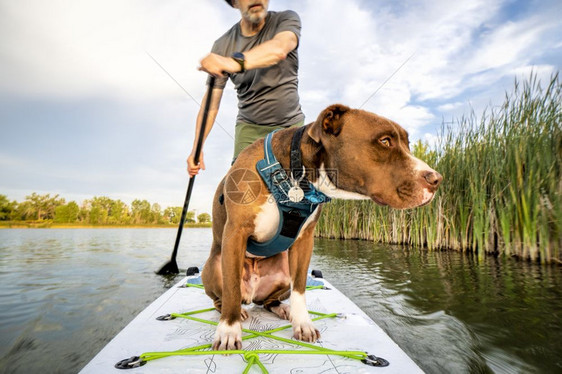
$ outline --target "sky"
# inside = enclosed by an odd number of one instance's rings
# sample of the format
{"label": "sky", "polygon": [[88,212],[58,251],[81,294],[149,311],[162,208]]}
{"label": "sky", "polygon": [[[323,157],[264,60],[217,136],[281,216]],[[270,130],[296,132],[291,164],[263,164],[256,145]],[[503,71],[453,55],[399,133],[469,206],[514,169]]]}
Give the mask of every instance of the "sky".
{"label": "sky", "polygon": [[[240,19],[240,13],[221,0],[0,0],[0,193],[20,202],[33,192],[55,195],[80,203],[95,196],[105,196],[128,203],[142,198],[165,207],[183,205],[188,179],[185,162],[193,144],[195,120],[205,89],[206,74],[197,70],[200,60],[208,53],[214,41]],[[562,66],[562,24],[557,18],[562,12],[560,0],[507,1],[503,0],[374,0],[270,0],[270,11],[293,9],[301,16],[299,92],[307,123],[313,121],[324,108],[336,102],[374,112],[398,122],[410,132],[410,141],[423,140],[434,144],[444,122],[450,123],[471,112],[480,113],[488,106],[501,105],[506,93],[512,90],[515,79],[524,80],[533,72],[545,83]],[[232,157],[237,98],[232,83],[227,83],[216,122],[203,150],[207,169],[197,176],[189,210],[210,213],[214,190],[229,168]]]}

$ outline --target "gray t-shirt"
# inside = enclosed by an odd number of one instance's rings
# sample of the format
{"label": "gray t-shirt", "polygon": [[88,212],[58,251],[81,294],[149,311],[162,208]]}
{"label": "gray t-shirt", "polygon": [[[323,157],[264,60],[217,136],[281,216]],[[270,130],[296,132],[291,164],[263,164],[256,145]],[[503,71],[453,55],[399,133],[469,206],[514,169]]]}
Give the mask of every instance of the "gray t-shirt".
{"label": "gray t-shirt", "polygon": [[[305,120],[301,109],[298,92],[298,53],[296,48],[288,54],[286,59],[281,61],[277,64],[266,68],[254,69],[241,73],[233,74],[230,78],[235,86],[238,98],[238,111],[237,122],[268,126],[288,126]],[[281,12],[268,11],[263,29],[256,35],[248,37],[242,35],[239,23],[235,25],[214,43],[212,52],[216,54],[229,57],[235,52],[243,52],[271,39],[278,33],[284,31],[291,31],[300,39],[301,22],[298,13],[288,10]],[[215,86],[223,89],[226,84],[227,78],[216,80]]]}

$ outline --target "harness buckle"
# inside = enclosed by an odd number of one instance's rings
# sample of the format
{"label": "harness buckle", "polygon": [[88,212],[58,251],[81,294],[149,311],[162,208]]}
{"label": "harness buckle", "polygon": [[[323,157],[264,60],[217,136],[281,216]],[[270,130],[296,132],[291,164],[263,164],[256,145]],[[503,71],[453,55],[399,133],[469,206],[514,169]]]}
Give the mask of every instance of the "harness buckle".
{"label": "harness buckle", "polygon": [[288,180],[288,176],[286,172],[281,168],[272,172],[271,177],[273,184],[278,185],[282,184],[283,183]]}

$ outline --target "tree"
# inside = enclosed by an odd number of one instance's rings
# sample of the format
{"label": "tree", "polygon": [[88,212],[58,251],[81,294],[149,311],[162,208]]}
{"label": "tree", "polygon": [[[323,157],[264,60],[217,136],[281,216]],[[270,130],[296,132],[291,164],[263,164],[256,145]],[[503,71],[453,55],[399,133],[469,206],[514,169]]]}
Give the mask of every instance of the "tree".
{"label": "tree", "polygon": [[89,219],[90,224],[107,224],[108,222],[113,202],[110,198],[102,196],[103,197],[95,197],[89,201],[90,206]]}
{"label": "tree", "polygon": [[10,220],[17,208],[17,202],[15,201],[10,202],[7,197],[8,196],[2,195],[0,195],[0,221],[3,220]]}
{"label": "tree", "polygon": [[72,201],[64,205],[57,206],[55,209],[54,222],[61,223],[72,223],[77,221],[79,216],[80,208],[76,202]]}
{"label": "tree", "polygon": [[151,222],[149,223],[162,223],[162,217],[161,206],[157,203],[153,203],[151,209]]}
{"label": "tree", "polygon": [[163,217],[168,223],[179,224],[179,223],[181,216],[182,211],[182,207],[169,207],[164,210],[164,217]]}
{"label": "tree", "polygon": [[198,223],[207,223],[211,222],[211,216],[207,213],[202,213],[197,216]]}
{"label": "tree", "polygon": [[[163,210],[158,203],[152,204],[146,200],[137,199],[133,201],[130,208],[127,204],[120,200],[116,200],[103,196],[95,196],[91,199],[82,201],[81,206],[74,201],[66,203],[64,198],[60,198],[58,194],[53,196],[49,194],[41,195],[34,192],[30,195],[26,196],[26,200],[20,203],[14,201],[10,202],[6,196],[0,194],[0,220],[41,220],[52,219],[58,223],[69,223],[78,222],[94,224],[111,224],[160,224],[164,223],[179,224],[183,207],[169,207]],[[196,211],[187,211],[184,223],[206,223],[211,222],[211,217],[207,212],[196,215]]]}
{"label": "tree", "polygon": [[25,201],[23,202],[18,204],[14,215],[14,219],[17,220],[26,220],[35,218],[36,216],[35,210],[30,202],[31,201]]}
{"label": "tree", "polygon": [[89,218],[90,204],[88,200],[84,200],[80,208],[80,210],[78,216],[78,221],[81,222],[85,222],[89,221]]}
{"label": "tree", "polygon": [[137,199],[132,202],[131,206],[132,210],[133,223],[137,224],[142,223],[149,223],[151,216],[151,207],[150,203],[146,200],[139,200]]}
{"label": "tree", "polygon": [[120,200],[116,200],[111,202],[109,213],[109,218],[108,222],[111,224],[124,224],[129,223],[130,219],[129,210],[128,206]]}
{"label": "tree", "polygon": [[29,203],[25,205],[25,212],[26,218],[34,218],[38,220],[47,219],[53,219],[56,207],[65,204],[65,200],[61,198],[58,198],[58,194],[53,197],[50,196],[50,194],[40,195],[34,192],[32,195],[26,196],[26,202]]}
{"label": "tree", "polygon": [[[188,211],[186,214],[185,222],[188,223],[195,223],[195,212],[193,211]],[[181,212],[180,213],[181,215]]]}
{"label": "tree", "polygon": [[[165,209],[163,218],[169,222],[175,224],[179,224],[183,208],[181,207],[169,207]],[[186,211],[185,223],[196,223],[195,216],[195,211]]]}

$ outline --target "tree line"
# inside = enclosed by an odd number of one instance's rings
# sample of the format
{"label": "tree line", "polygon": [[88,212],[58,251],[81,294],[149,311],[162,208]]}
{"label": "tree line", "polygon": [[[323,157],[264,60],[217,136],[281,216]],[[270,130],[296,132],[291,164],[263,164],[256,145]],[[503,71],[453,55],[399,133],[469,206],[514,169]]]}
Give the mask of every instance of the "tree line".
{"label": "tree line", "polygon": [[[4,195],[0,195],[0,221],[51,221],[55,223],[77,223],[97,225],[114,225],[179,224],[182,211],[182,207],[169,207],[164,209],[157,203],[137,199],[132,202],[130,207],[121,200],[114,200],[108,197],[102,196],[83,201],[81,205],[74,201],[67,201],[57,195],[31,193],[23,202],[11,201]],[[193,211],[188,211],[186,217],[186,223],[208,223],[212,220],[208,213],[197,214]]]}

